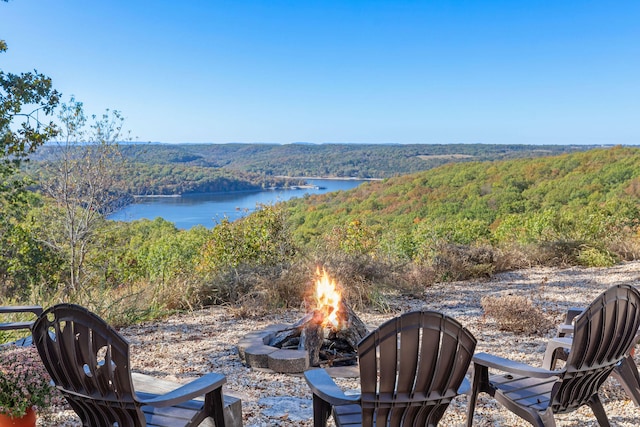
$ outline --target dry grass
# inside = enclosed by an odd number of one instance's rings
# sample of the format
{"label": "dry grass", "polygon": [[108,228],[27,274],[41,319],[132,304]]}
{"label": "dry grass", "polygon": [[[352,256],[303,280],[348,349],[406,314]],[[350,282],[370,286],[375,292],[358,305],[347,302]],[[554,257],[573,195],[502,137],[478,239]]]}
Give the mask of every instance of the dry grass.
{"label": "dry grass", "polygon": [[545,314],[541,309],[533,304],[532,300],[524,296],[518,295],[507,295],[505,296],[486,296],[481,298],[481,305],[486,315],[495,319],[500,330],[521,334],[529,335],[536,334],[543,334],[556,325],[553,319]]}
{"label": "dry grass", "polygon": [[438,254],[433,258],[432,267],[437,276],[443,281],[454,281],[480,277],[490,277],[494,272],[495,250],[489,246],[475,246],[448,244],[441,244],[438,248]]}

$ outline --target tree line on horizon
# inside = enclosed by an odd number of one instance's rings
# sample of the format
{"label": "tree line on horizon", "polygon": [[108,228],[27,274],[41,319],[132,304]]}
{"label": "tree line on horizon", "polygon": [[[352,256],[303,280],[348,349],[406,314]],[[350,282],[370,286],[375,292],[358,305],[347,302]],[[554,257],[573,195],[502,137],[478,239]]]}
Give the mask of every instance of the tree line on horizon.
{"label": "tree line on horizon", "polygon": [[[494,160],[550,155],[587,150],[592,146],[562,146],[459,144],[414,144],[410,145],[388,144],[285,144],[134,144],[120,143],[117,149],[122,161],[126,163],[116,181],[116,189],[121,192],[124,200],[133,195],[174,195],[217,192],[258,190],[302,184],[304,177],[355,178],[365,179],[393,177],[430,169],[449,163]],[[40,181],[45,181],[48,165],[59,160],[62,145],[53,143],[42,147],[32,155],[27,170],[31,173],[41,174]],[[74,149],[80,152],[87,149],[88,143],[78,143]]]}
{"label": "tree line on horizon", "polygon": [[546,145],[451,144],[285,144],[230,143],[226,144],[153,144],[153,150],[146,149],[144,144],[124,146],[123,151],[126,156],[147,164],[179,164],[209,168],[221,168],[225,170],[252,173],[268,177],[279,176],[298,177],[387,178],[431,169],[447,163],[492,160],[504,160],[514,158],[545,156],[592,149],[596,146]]}

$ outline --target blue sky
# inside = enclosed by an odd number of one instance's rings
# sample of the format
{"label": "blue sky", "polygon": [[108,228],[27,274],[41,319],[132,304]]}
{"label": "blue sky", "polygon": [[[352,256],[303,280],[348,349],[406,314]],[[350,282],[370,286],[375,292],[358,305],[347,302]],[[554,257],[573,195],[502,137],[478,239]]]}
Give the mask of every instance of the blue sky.
{"label": "blue sky", "polygon": [[640,1],[376,1],[277,1],[174,1],[12,0],[0,3],[0,39],[6,40],[10,51],[0,55],[0,69],[11,72],[36,70],[50,76],[67,101],[71,94],[84,103],[87,113],[101,113],[107,108],[120,110],[126,118],[126,127],[141,141],[176,142],[231,142],[478,143],[567,144],[640,144]]}

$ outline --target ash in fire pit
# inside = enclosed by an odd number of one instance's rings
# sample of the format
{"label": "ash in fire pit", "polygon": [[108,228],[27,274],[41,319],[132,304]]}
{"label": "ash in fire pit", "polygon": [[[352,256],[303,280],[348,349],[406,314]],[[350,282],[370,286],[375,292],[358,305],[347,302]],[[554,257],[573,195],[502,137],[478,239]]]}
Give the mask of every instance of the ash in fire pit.
{"label": "ash in fire pit", "polygon": [[[291,368],[289,363],[285,369],[289,372],[301,371],[309,366],[338,366],[353,365],[357,363],[357,344],[368,332],[364,324],[347,304],[343,302],[336,285],[324,271],[319,271],[313,298],[309,304],[309,313],[293,325],[281,325],[247,336],[239,345],[240,355],[250,365],[256,367],[267,367],[283,373],[283,369],[273,368],[280,365],[278,358],[288,358],[303,354],[305,358],[305,367],[301,369]],[[259,339],[263,344],[255,344]]]}

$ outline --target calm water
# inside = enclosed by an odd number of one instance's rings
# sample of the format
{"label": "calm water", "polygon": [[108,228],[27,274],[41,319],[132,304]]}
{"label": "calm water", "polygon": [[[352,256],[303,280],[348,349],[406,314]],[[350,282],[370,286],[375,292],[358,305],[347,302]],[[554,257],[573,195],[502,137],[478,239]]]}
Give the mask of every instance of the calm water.
{"label": "calm water", "polygon": [[153,219],[160,217],[174,223],[178,228],[188,229],[196,225],[202,225],[211,228],[226,216],[231,222],[254,211],[259,204],[271,204],[310,194],[317,194],[354,188],[363,182],[358,180],[329,180],[315,179],[306,181],[311,185],[319,186],[319,188],[287,190],[209,194],[188,195],[180,197],[163,197],[139,198],[136,202],[109,216],[109,219],[124,221],[130,221],[144,218]]}

